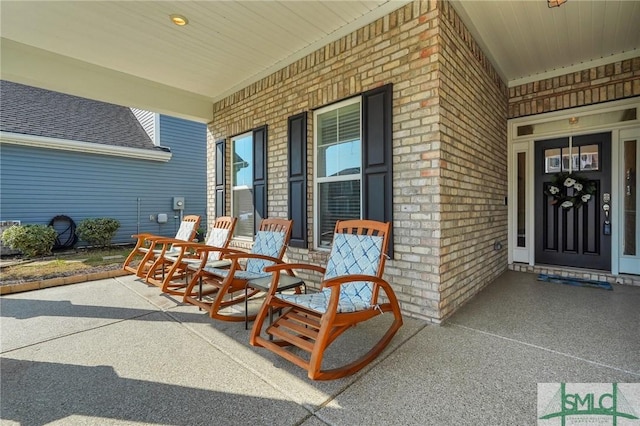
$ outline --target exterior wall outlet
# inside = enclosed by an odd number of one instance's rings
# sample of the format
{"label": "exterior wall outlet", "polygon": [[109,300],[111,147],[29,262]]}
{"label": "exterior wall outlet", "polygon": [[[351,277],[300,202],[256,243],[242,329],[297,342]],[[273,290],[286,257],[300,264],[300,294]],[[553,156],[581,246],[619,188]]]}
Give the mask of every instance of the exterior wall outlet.
{"label": "exterior wall outlet", "polygon": [[157,222],[160,223],[166,223],[168,220],[168,215],[163,213],[157,215]]}
{"label": "exterior wall outlet", "polygon": [[156,219],[155,214],[154,216],[153,214],[149,216],[149,220],[151,221],[155,221]]}

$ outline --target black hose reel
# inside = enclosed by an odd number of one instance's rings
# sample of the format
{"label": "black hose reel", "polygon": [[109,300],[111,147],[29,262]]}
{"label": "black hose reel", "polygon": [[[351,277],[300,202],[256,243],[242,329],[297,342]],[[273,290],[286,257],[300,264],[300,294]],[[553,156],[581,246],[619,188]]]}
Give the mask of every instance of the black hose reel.
{"label": "black hose reel", "polygon": [[69,216],[63,215],[57,215],[49,222],[49,226],[52,226],[58,233],[52,250],[67,248],[72,248],[77,243],[78,239],[76,232],[76,224]]}

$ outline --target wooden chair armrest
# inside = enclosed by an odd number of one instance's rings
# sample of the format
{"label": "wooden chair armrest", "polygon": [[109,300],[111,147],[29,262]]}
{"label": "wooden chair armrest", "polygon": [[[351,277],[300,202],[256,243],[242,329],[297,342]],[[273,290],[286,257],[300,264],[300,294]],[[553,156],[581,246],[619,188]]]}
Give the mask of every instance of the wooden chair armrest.
{"label": "wooden chair armrest", "polygon": [[269,261],[273,262],[277,264],[283,264],[284,262],[280,259],[270,256],[252,253],[248,253],[239,251],[237,253],[227,254],[224,255],[224,258],[229,259],[236,262],[240,259],[260,259]]}
{"label": "wooden chair armrest", "polygon": [[184,240],[177,239],[169,237],[162,237],[160,238],[154,239],[155,242],[161,244],[175,244],[184,242]]}
{"label": "wooden chair armrest", "polygon": [[[321,283],[321,287],[331,289],[331,294],[329,303],[326,314],[331,312],[334,316],[336,314],[341,292],[340,286],[347,283],[357,281],[373,282],[384,290],[386,297],[392,300],[392,304],[397,305],[397,298],[390,284],[380,277],[367,275],[343,275],[326,280]],[[374,290],[372,303],[377,306],[379,294],[378,290]]]}
{"label": "wooden chair armrest", "polygon": [[277,263],[279,264],[272,265],[265,268],[265,272],[285,271],[298,270],[312,270],[324,274],[326,269],[324,267],[316,265],[308,264],[296,263],[298,264],[290,263]]}
{"label": "wooden chair armrest", "polygon": [[151,241],[168,240],[172,239],[173,238],[169,237],[157,235],[149,234],[151,235],[149,235],[144,238]]}
{"label": "wooden chair armrest", "polygon": [[146,233],[143,233],[139,234],[135,234],[131,235],[132,238],[136,238],[137,240],[136,244],[139,246],[148,241],[151,241],[154,237],[158,237],[154,234]]}
{"label": "wooden chair armrest", "polygon": [[203,252],[220,251],[224,253],[230,253],[241,252],[241,251],[224,247],[218,247],[196,242],[181,241],[173,244],[176,247],[185,247],[194,250],[198,252]]}
{"label": "wooden chair armrest", "polygon": [[365,275],[355,274],[357,275],[346,275],[334,277],[323,281],[320,286],[324,287],[329,288],[352,282],[373,282],[380,285],[384,287],[390,286],[385,280],[377,276]]}

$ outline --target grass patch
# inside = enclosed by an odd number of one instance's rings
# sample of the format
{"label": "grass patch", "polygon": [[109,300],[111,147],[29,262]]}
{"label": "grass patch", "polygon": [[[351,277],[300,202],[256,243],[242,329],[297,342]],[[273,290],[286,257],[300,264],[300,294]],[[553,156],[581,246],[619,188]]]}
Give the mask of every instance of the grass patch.
{"label": "grass patch", "polygon": [[26,262],[8,266],[2,268],[1,279],[2,283],[6,283],[37,280],[68,276],[77,274],[119,269],[133,247],[109,247],[111,248],[79,249],[72,252],[65,252],[42,258],[32,259]]}

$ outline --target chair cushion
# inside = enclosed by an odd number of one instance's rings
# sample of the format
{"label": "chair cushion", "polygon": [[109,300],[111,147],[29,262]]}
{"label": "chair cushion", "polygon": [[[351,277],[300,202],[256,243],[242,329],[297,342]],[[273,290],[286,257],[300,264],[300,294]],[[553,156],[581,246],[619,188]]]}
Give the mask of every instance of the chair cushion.
{"label": "chair cushion", "polygon": [[[325,274],[324,279],[357,274],[376,275],[380,263],[383,238],[376,236],[358,235],[335,233],[334,239]],[[341,287],[337,313],[354,312],[372,308],[372,292],[373,286],[372,282],[354,282],[341,285]],[[283,294],[277,297],[289,302],[323,314],[327,309],[332,289],[324,288],[321,292],[312,294],[290,295]]]}
{"label": "chair cushion", "polygon": [[[234,273],[234,278],[245,280],[249,280],[268,276],[271,274],[259,273],[255,273],[248,271],[236,270]],[[212,267],[206,266],[202,269],[210,274],[217,276],[221,278],[225,278],[229,275],[230,269],[223,269]]]}
{"label": "chair cushion", "polygon": [[[267,231],[258,231],[252,248],[251,253],[264,255],[276,258],[279,258],[280,252],[284,245],[285,233],[281,232]],[[246,264],[245,271],[260,275],[266,275],[262,272],[264,268],[273,264],[273,262],[261,259],[248,259]]]}
{"label": "chair cushion", "polygon": [[176,234],[175,238],[181,240],[185,241],[189,241],[195,226],[195,222],[188,221],[190,222],[183,221],[180,226]]}
{"label": "chair cushion", "polygon": [[[229,267],[232,262],[227,259],[222,259],[224,260],[219,260],[207,262],[206,267],[213,268],[218,268]],[[188,269],[195,271],[199,270],[200,260],[198,259],[183,259],[184,263],[186,264]]]}
{"label": "chair cushion", "polygon": [[[212,228],[206,241],[206,245],[217,247],[224,247],[228,237],[229,231],[228,229]],[[208,253],[208,261],[216,261],[220,259],[222,253],[219,251],[213,251]]]}
{"label": "chair cushion", "polygon": [[[169,249],[165,251],[165,257],[170,256],[175,256],[177,257],[181,253],[181,249],[173,247],[170,247]],[[158,255],[160,255],[161,251],[162,250],[154,250],[154,254],[155,253]]]}
{"label": "chair cushion", "polygon": [[[329,289],[324,289],[318,293],[306,294],[279,294],[277,297],[290,303],[292,303],[323,314],[326,312],[329,302],[331,290]],[[372,306],[369,300],[364,300],[358,297],[350,297],[341,293],[339,300],[337,312],[340,313],[355,312],[370,309]]]}
{"label": "chair cushion", "polygon": [[[340,233],[335,233],[332,248],[328,261],[324,278],[328,279],[340,276],[359,274],[370,275],[376,275],[380,263],[383,238],[378,236],[356,235]],[[371,282],[355,282],[341,285],[341,300],[344,296],[348,299],[360,299],[370,304],[372,293],[373,286]]]}

